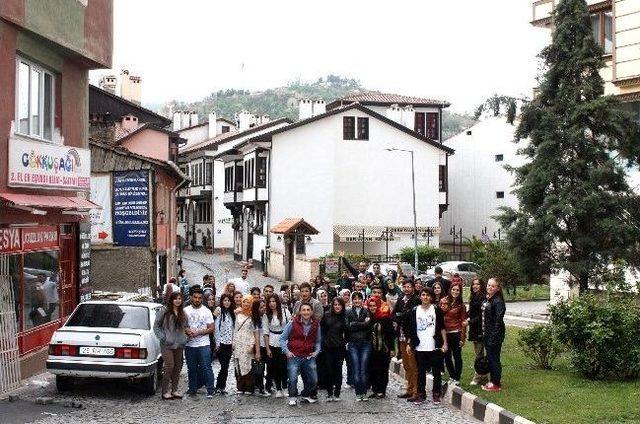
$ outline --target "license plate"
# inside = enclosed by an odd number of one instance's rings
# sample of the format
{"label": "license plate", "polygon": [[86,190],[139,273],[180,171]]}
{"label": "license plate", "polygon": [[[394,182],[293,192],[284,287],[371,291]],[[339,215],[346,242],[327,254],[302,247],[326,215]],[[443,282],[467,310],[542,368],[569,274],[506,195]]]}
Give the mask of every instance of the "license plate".
{"label": "license plate", "polygon": [[81,347],[79,352],[81,355],[98,356],[114,356],[115,352],[115,348],[93,347]]}

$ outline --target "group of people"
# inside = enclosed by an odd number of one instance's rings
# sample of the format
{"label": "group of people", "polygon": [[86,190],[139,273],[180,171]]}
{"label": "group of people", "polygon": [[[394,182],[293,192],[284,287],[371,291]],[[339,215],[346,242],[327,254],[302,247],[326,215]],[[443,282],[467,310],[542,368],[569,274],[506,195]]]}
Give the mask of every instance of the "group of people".
{"label": "group of people", "polygon": [[[328,402],[340,401],[343,384],[343,365],[346,361],[346,387],[354,389],[356,401],[386,398],[390,362],[393,357],[400,357],[405,371],[406,391],[398,396],[418,405],[426,400],[426,376],[429,371],[433,375],[432,402],[439,403],[442,390],[442,373],[446,366],[450,384],[458,385],[463,370],[462,349],[467,339],[473,343],[477,363],[488,363],[488,371],[478,367],[471,384],[482,384],[483,390],[501,391],[500,352],[505,333],[504,318],[505,308],[500,280],[491,278],[486,284],[478,278],[472,282],[468,307],[462,299],[463,285],[458,276],[448,281],[437,268],[435,278],[426,282],[394,271],[381,275],[379,265],[374,264],[372,273],[366,273],[367,263],[360,263],[356,269],[343,259],[347,271],[334,283],[320,276],[306,283],[281,286],[278,293],[272,285],[252,287],[248,280],[248,270],[244,269],[240,278],[228,281],[218,297],[213,276],[204,276],[202,285],[190,285],[186,294],[182,283],[164,290],[164,306],[155,321],[154,330],[161,344],[163,361],[162,399],[179,399],[178,381],[184,355],[188,370],[188,395],[196,395],[198,388],[206,387],[208,397],[228,394],[226,388],[230,366],[235,374],[237,393],[288,398],[288,405],[318,402],[318,390],[326,390]],[[213,357],[218,358],[220,369],[215,379],[212,367]],[[304,384],[302,392],[298,392],[298,379]]]}

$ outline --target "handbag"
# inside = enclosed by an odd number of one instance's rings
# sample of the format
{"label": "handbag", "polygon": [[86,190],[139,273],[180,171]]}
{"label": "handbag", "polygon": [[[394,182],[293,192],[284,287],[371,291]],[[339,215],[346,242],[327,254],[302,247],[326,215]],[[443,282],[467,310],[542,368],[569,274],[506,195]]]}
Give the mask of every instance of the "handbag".
{"label": "handbag", "polygon": [[265,364],[254,359],[252,359],[252,364],[250,374],[254,379],[259,379],[263,378],[265,366]]}

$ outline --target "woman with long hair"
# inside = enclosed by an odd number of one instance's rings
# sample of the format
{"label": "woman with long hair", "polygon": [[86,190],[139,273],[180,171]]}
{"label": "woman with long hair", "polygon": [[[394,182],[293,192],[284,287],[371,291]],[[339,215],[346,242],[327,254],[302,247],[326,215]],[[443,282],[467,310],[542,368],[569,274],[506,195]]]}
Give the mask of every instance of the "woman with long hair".
{"label": "woman with long hair", "polygon": [[291,321],[291,314],[287,307],[283,306],[278,295],[273,294],[266,299],[267,305],[266,313],[262,318],[262,326],[266,343],[267,381],[271,381],[275,387],[276,392],[274,397],[281,398],[284,396],[283,390],[287,387],[287,364],[286,357],[282,352],[280,345],[280,335],[288,322]]}
{"label": "woman with long hair", "polygon": [[260,345],[258,337],[258,333],[256,333],[252,318],[252,307],[254,300],[251,295],[242,295],[241,306],[236,311],[236,318],[234,328],[232,353],[234,362],[238,394],[252,394],[255,388],[255,384],[251,374],[253,359],[260,361]]}
{"label": "woman with long hair", "polygon": [[372,348],[371,357],[369,363],[369,380],[373,393],[372,397],[379,399],[385,398],[389,379],[389,368],[391,357],[395,355],[395,336],[392,319],[389,310],[382,307],[383,303],[381,298],[377,296],[373,296],[367,300],[368,311],[371,317],[371,342]]}
{"label": "woman with long hair", "polygon": [[371,320],[368,309],[363,305],[364,297],[362,292],[354,291],[352,295],[352,308],[346,313],[346,320],[348,349],[351,359],[353,370],[355,389],[356,401],[368,401],[366,394],[368,385],[367,383],[368,365],[371,353],[371,330],[370,332]]}
{"label": "woman with long hair", "polygon": [[332,300],[330,310],[324,314],[321,323],[322,345],[322,351],[324,354],[325,368],[327,375],[326,381],[327,397],[327,402],[340,401],[340,397],[342,382],[342,367],[345,357],[345,348],[346,344],[345,335],[346,326],[345,321],[345,306],[344,301],[341,297],[337,297]]}
{"label": "woman with long hair", "polygon": [[447,343],[449,348],[445,355],[445,364],[450,377],[450,384],[455,385],[459,385],[463,367],[462,352],[466,337],[466,321],[467,317],[466,308],[462,299],[462,283],[452,282],[448,295],[441,299],[440,304],[440,308],[443,314],[446,333]]}
{"label": "woman with long hair", "polygon": [[222,294],[226,294],[232,297],[236,291],[235,284],[232,282],[228,282],[224,287],[222,293]]}
{"label": "woman with long hair", "polygon": [[434,297],[433,301],[433,305],[438,309],[440,308],[440,302],[445,295],[442,284],[438,281],[437,281],[433,283],[432,288]]}
{"label": "woman with long hair", "polygon": [[[263,320],[266,314],[267,309],[265,300],[259,299],[255,299],[255,295],[251,294],[254,298],[254,302],[252,306],[252,322],[254,327],[254,331],[258,338],[259,343],[260,357],[256,359],[257,363],[255,369],[254,382],[260,396],[268,397],[272,393],[265,391],[265,383],[264,374],[267,357],[266,346],[264,335],[264,330],[262,326]],[[267,387],[269,387],[271,382],[267,381]]]}
{"label": "woman with long hair", "polygon": [[227,395],[226,388],[226,384],[228,376],[228,371],[232,353],[233,337],[234,326],[236,318],[234,311],[233,296],[227,293],[222,293],[220,300],[220,304],[214,313],[215,319],[215,346],[216,354],[220,363],[220,370],[217,377],[216,388],[216,392],[223,395]]}
{"label": "woman with long hair", "polygon": [[503,296],[501,280],[495,278],[490,278],[487,283],[487,292],[486,299],[482,305],[482,321],[483,341],[486,352],[490,373],[490,382],[482,386],[483,390],[493,392],[497,392],[501,390],[501,381],[502,367],[500,359],[501,348],[505,337],[505,329],[504,316],[506,311],[506,307]]}
{"label": "woman with long hair", "polygon": [[170,294],[166,305],[161,308],[156,315],[153,329],[160,342],[161,350],[163,361],[162,387],[162,400],[181,399],[183,395],[178,392],[179,379],[183,363],[183,354],[185,345],[187,341],[187,336],[185,332],[187,320],[183,308],[183,298],[181,293],[178,289]]}
{"label": "woman with long hair", "polygon": [[[468,308],[468,340],[473,343],[476,360],[480,358],[484,357],[484,345],[482,339],[482,305],[486,298],[486,285],[483,279],[477,278],[472,281],[471,286]],[[474,376],[469,385],[485,385],[488,381],[488,374],[478,374],[474,369]]]}

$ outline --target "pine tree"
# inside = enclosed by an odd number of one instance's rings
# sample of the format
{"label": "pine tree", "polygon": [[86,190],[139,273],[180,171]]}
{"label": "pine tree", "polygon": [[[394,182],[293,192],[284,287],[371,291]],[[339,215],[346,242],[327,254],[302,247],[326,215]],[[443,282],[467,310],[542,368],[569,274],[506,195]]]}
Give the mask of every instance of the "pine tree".
{"label": "pine tree", "polygon": [[625,167],[637,166],[640,153],[640,131],[631,117],[621,109],[616,97],[604,95],[604,82],[598,71],[604,66],[603,51],[593,38],[586,0],[561,0],[555,10],[552,43],[541,52],[545,73],[540,79],[540,94],[522,109],[521,121],[516,132],[517,140],[528,139],[528,144],[520,150],[528,159],[526,164],[514,170],[516,179],[514,192],[519,200],[519,209],[503,208],[499,221],[507,231],[509,241],[524,268],[531,271],[566,269],[582,293],[588,288],[590,280],[599,276],[613,260],[624,260],[631,265],[640,265],[640,199],[630,188],[625,178]]}

